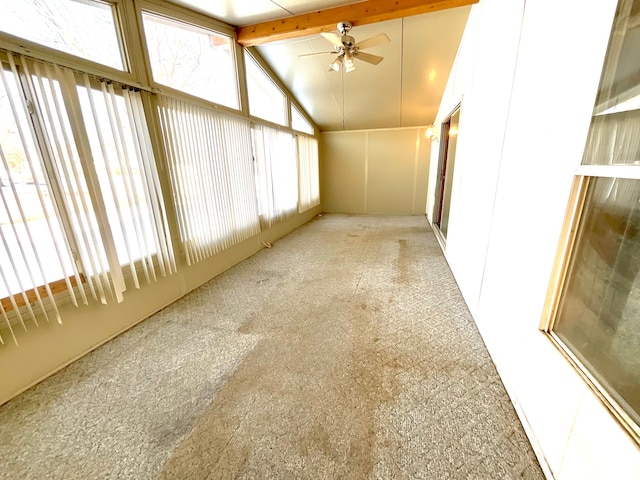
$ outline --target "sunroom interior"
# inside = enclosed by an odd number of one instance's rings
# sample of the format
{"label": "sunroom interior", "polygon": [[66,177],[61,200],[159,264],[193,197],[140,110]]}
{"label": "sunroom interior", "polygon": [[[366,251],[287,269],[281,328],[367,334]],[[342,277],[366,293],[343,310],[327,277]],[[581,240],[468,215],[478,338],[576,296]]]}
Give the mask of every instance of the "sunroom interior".
{"label": "sunroom interior", "polygon": [[[640,330],[637,320],[637,224],[639,140],[637,125],[639,77],[640,0],[573,1],[453,0],[410,2],[399,10],[383,1],[322,1],[202,2],[195,0],[23,0],[0,7],[0,145],[1,229],[0,264],[0,405],[324,213],[427,216],[425,235],[435,235],[546,476],[559,479],[639,478]],[[334,47],[319,33],[336,31],[334,16],[353,23],[351,34],[359,40],[385,34],[392,40],[369,51],[385,58],[378,66],[356,60],[354,71],[329,71]]]}

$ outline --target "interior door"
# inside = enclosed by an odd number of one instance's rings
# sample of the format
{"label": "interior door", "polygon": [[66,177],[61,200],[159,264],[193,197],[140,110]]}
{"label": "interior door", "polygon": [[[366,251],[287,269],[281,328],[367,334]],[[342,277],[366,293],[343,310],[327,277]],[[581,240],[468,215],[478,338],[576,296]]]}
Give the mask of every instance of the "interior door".
{"label": "interior door", "polygon": [[434,223],[438,228],[444,240],[446,240],[448,233],[451,197],[455,163],[455,159],[460,111],[460,105],[458,105],[446,120],[442,123],[441,134],[441,144],[438,166],[438,174],[436,186],[436,201],[434,207]]}

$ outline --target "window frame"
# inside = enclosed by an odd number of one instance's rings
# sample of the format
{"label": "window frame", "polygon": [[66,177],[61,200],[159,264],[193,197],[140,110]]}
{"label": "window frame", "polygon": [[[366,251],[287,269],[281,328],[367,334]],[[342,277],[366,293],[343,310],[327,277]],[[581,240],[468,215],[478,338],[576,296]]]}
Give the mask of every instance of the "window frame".
{"label": "window frame", "polygon": [[[59,227],[69,243],[70,250],[77,253],[78,249],[76,244],[77,238],[72,231],[69,221],[69,213],[64,203],[61,187],[52,172],[52,160],[46,148],[41,147],[44,138],[42,120],[36,120],[28,117],[27,120],[31,122],[33,131],[32,138],[43,166],[43,174],[48,178],[48,182],[51,187],[49,194],[60,213],[61,221]],[[45,293],[48,286],[54,294],[67,291],[65,277],[35,286],[24,291],[28,299],[32,301],[36,299],[36,290],[41,293]],[[13,315],[18,315],[10,299],[11,297],[20,311],[27,306],[21,293],[9,294],[9,296],[0,298],[0,303],[7,313],[13,311]],[[27,82],[30,82],[24,69],[20,62],[16,62],[16,66],[22,95],[27,103],[34,103],[36,99],[32,97],[31,89],[27,87]],[[9,63],[4,57],[8,57],[11,53],[0,55],[0,67],[11,73]],[[78,264],[77,259],[73,258],[75,265],[82,283],[86,283],[86,276]],[[78,284],[74,277],[70,275],[69,280],[77,288]],[[74,253],[74,257],[78,254]]]}
{"label": "window frame", "polygon": [[[90,293],[88,274],[82,268],[86,267],[79,259],[79,233],[71,226],[71,218],[76,214],[69,209],[65,197],[64,188],[54,172],[56,168],[48,148],[43,147],[48,143],[45,126],[40,114],[26,116],[31,125],[33,140],[43,167],[43,175],[47,176],[50,187],[49,195],[60,214],[60,228],[68,243],[77,276],[71,275],[27,288],[22,293],[18,292],[5,297],[0,297],[0,304],[10,320],[16,321],[29,307],[25,301],[25,296],[36,312],[40,308],[33,304],[37,299],[36,290],[44,300],[48,288],[52,292],[52,296],[57,305],[71,302],[72,294],[67,286],[67,278],[73,290],[73,295],[83,298]],[[83,167],[81,175],[88,189],[85,193],[90,199],[99,230],[110,223],[104,210],[102,188],[95,186],[97,175],[93,166],[94,146],[90,143],[87,131],[88,126],[83,120],[87,113],[80,107],[78,87],[87,88],[80,78],[86,74],[67,69],[67,74],[73,76],[73,80],[70,96],[62,102],[68,111],[67,100],[79,107],[76,114],[67,117],[73,135],[72,140],[75,146],[79,141],[90,153],[87,158],[80,161],[90,165],[90,174]],[[8,74],[13,75],[8,57],[12,55],[19,78],[20,93],[27,104],[35,104],[39,102],[34,96],[28,72],[32,75],[31,64],[42,64],[43,60],[30,56],[24,58],[29,69],[24,66],[22,59],[16,58],[16,53],[0,52],[0,65]],[[139,288],[135,279],[146,272],[145,262],[152,263],[154,271],[161,271],[162,267],[157,251],[150,253],[150,258],[136,258],[124,263],[118,259],[119,269],[118,275],[126,289],[133,287]],[[99,235],[106,252],[115,238],[109,227],[108,235]],[[175,244],[173,244],[173,235],[169,231],[168,244],[171,258],[175,258]],[[87,73],[91,88],[96,88],[101,78]],[[168,273],[175,273],[175,260]],[[147,133],[151,138],[152,130],[149,124]],[[166,215],[168,216],[165,197],[164,206]],[[83,157],[82,151],[78,150],[78,156]],[[116,274],[110,268],[110,276]],[[118,82],[123,88],[128,85]],[[158,160],[155,152],[156,168]],[[0,323],[0,330],[4,328]]]}
{"label": "window frame", "polygon": [[562,291],[566,282],[578,237],[578,233],[587,199],[587,194],[591,181],[598,178],[616,178],[640,180],[640,166],[630,165],[617,165],[613,166],[599,165],[580,165],[576,170],[552,270],[550,282],[545,300],[542,317],[539,328],[569,362],[618,422],[636,442],[640,444],[640,424],[636,423],[608,390],[558,335],[554,330],[557,319]]}
{"label": "window frame", "polygon": [[[319,154],[319,140],[315,137],[301,132],[295,131],[293,135],[295,139],[296,155],[298,179],[298,213],[303,213],[308,211],[321,205],[320,190],[320,179],[319,173],[320,169]],[[311,197],[308,205],[302,201],[303,192],[302,183],[304,179],[302,177],[301,172],[304,168],[301,167],[302,161],[300,150],[301,143],[300,139],[312,139],[315,143],[315,155],[316,165],[315,165],[318,175],[314,187],[311,191],[311,194],[316,193],[312,190],[317,190],[317,199],[312,196]]]}
{"label": "window frame", "polygon": [[[312,137],[319,141],[319,131],[316,125],[294,99],[290,91],[275,75],[255,49],[242,47],[238,43],[234,27],[187,8],[160,0],[99,0],[105,3],[113,5],[116,30],[120,43],[121,52],[126,70],[120,70],[0,31],[0,55],[23,55],[29,60],[51,63],[74,71],[76,75],[85,73],[93,77],[115,82],[143,91],[142,101],[152,148],[158,170],[166,170],[166,154],[162,140],[158,116],[155,110],[156,101],[153,94],[157,92],[168,97],[182,99],[192,104],[218,109],[222,112],[291,133],[294,137],[298,135]],[[144,34],[142,11],[215,32],[229,37],[234,59],[235,79],[239,108],[235,109],[213,103],[198,97],[165,86],[159,87],[154,83]],[[251,56],[284,96],[286,121],[284,125],[251,117],[248,108],[247,80],[244,56],[245,51]],[[185,260],[181,246],[175,207],[171,199],[172,192],[169,180],[165,175],[160,175],[160,182],[164,196],[164,206],[168,219],[170,240],[174,257],[179,263],[178,267],[183,269]],[[85,276],[81,275],[79,284],[74,285],[72,289],[67,289],[62,278],[63,289],[58,289],[59,280],[48,283],[54,291],[54,299],[60,304],[71,303],[73,292],[83,291],[87,288]],[[291,110],[293,104],[314,128],[313,134],[293,130],[291,122]],[[121,265],[127,288],[133,287],[132,273],[142,274],[142,261],[136,260],[133,267],[136,272],[132,272],[129,264]],[[18,309],[7,312],[12,319],[27,307],[18,304]],[[35,291],[45,286],[38,286],[25,293],[35,296]],[[153,261],[157,269],[159,260],[154,256]],[[68,235],[68,225],[63,225],[65,231]],[[75,241],[75,235],[70,235],[71,241]],[[5,327],[0,322],[0,330]]]}
{"label": "window frame", "polygon": [[[634,441],[640,444],[640,425],[623,408],[608,390],[560,337],[554,330],[558,317],[561,297],[572,263],[578,238],[578,234],[587,200],[590,183],[597,178],[613,178],[635,180],[640,180],[640,164],[581,164],[576,167],[558,243],[546,296],[539,328],[567,360],[608,410]],[[615,74],[623,41],[627,31],[624,16],[620,14],[623,3],[619,0],[617,13],[612,26],[606,55],[603,61],[599,86],[608,85]],[[591,115],[592,123],[594,117],[603,113],[603,109],[610,108],[613,98],[602,101],[597,97]],[[583,161],[589,147],[587,143],[583,150]],[[625,28],[624,35],[619,35],[621,28]]]}
{"label": "window frame", "polygon": [[[278,129],[288,129],[292,132],[294,131],[291,124],[291,100],[289,95],[271,71],[264,61],[253,48],[244,48],[243,55],[244,78],[246,85],[247,108],[246,112],[253,123],[266,125]],[[271,120],[256,116],[250,113],[249,86],[247,70],[247,63],[245,60],[246,56],[250,57],[258,68],[278,91],[284,96],[284,114],[283,123],[278,123]],[[314,128],[315,133],[315,126],[311,124]]]}
{"label": "window frame", "polygon": [[546,296],[539,328],[572,366],[604,405],[635,442],[640,443],[640,424],[636,423],[607,389],[569,347],[565,343],[554,330],[557,319],[563,289],[567,279],[578,237],[578,233],[587,199],[587,194],[591,181],[598,178],[618,178],[640,180],[640,166],[630,165],[617,165],[613,166],[599,165],[580,165],[576,170],[563,223]]}
{"label": "window frame", "polygon": [[[291,128],[296,134],[300,134],[315,137],[316,129],[313,123],[309,119],[303,109],[301,108],[295,103],[292,100],[290,103],[289,113]],[[294,110],[306,122],[311,127],[312,131],[311,133],[306,131],[297,129],[293,127]]]}
{"label": "window frame", "polygon": [[[271,228],[278,224],[299,213],[300,197],[299,185],[300,179],[297,138],[296,133],[287,128],[268,122],[251,120],[252,137],[251,141],[254,160],[254,171],[256,190],[256,196],[258,204],[258,212],[261,228]],[[282,200],[280,196],[276,198],[272,193],[276,190],[273,185],[274,169],[279,173],[293,165],[296,171],[296,182],[295,186],[296,196],[295,207],[291,206],[289,210],[283,208],[276,200]],[[279,135],[289,135],[291,142],[291,158],[276,157],[275,162],[277,166],[273,168],[274,160],[270,150],[268,153],[258,148],[257,142],[264,142],[265,138],[264,128],[266,129],[268,138],[280,140]],[[264,190],[258,185],[261,181],[271,187]],[[291,161],[292,165],[286,165],[282,169],[282,162]],[[266,211],[261,211],[266,202],[267,207]],[[262,172],[266,176],[261,176]]]}
{"label": "window frame", "polygon": [[[136,14],[140,36],[139,45],[144,64],[144,69],[147,74],[146,81],[152,92],[161,94],[209,108],[213,107],[232,114],[237,115],[244,111],[243,92],[242,86],[243,82],[244,69],[240,67],[241,48],[237,42],[235,29],[223,23],[176,5],[167,5],[163,3],[150,0],[146,0],[136,4]],[[219,35],[228,37],[230,41],[233,68],[235,76],[234,80],[238,101],[238,108],[232,108],[157,82],[153,77],[153,72],[145,33],[143,17],[144,13],[166,18],[167,20],[192,26],[199,29],[208,30]]]}
{"label": "window frame", "polygon": [[134,53],[135,49],[130,48],[134,43],[131,33],[132,16],[134,11],[130,2],[123,0],[97,0],[102,3],[114,5],[114,23],[121,50],[123,65],[123,70],[118,69],[35,42],[4,32],[0,30],[0,48],[31,57],[57,64],[61,66],[81,71],[98,76],[105,76],[113,80],[125,83],[140,82],[140,61]]}

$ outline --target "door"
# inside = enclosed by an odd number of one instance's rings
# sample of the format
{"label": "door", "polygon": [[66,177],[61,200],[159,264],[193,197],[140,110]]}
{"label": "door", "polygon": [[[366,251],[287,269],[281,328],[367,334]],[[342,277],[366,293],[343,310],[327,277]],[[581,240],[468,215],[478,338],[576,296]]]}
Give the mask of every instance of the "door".
{"label": "door", "polygon": [[457,137],[460,113],[460,106],[459,104],[442,124],[441,133],[441,144],[438,165],[438,174],[436,182],[436,199],[433,218],[434,223],[438,228],[444,240],[446,240],[448,232],[450,209],[450,205],[454,172]]}

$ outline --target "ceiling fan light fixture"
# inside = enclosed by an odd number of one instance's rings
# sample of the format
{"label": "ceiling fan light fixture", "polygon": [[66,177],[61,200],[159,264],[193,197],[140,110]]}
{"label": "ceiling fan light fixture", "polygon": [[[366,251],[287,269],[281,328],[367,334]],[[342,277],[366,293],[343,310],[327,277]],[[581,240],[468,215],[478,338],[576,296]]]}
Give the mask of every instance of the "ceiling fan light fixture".
{"label": "ceiling fan light fixture", "polygon": [[354,70],[355,70],[355,64],[354,59],[350,52],[347,50],[344,55],[344,63],[345,71],[348,73]]}
{"label": "ceiling fan light fixture", "polygon": [[333,51],[323,52],[317,52],[299,55],[300,58],[305,57],[310,57],[322,55],[336,55],[329,65],[329,71],[334,71],[339,72],[343,66],[345,72],[349,73],[355,70],[355,56],[360,61],[374,65],[378,65],[383,60],[382,56],[372,54],[362,51],[362,49],[382,45],[391,41],[386,34],[382,33],[367,39],[360,42],[356,42],[355,37],[348,35],[353,25],[349,22],[340,22],[337,26],[340,36],[332,32],[321,32],[320,35],[333,45]]}
{"label": "ceiling fan light fixture", "polygon": [[342,62],[342,58],[341,56],[337,56],[330,64],[330,69],[337,72],[340,71],[340,67]]}

